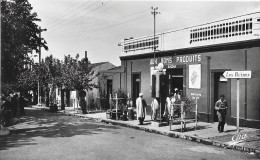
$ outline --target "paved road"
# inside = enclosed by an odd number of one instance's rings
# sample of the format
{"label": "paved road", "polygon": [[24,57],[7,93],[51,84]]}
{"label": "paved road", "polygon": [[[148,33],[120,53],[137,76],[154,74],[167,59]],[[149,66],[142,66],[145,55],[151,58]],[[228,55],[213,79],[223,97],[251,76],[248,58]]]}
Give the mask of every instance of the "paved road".
{"label": "paved road", "polygon": [[172,159],[211,160],[224,159],[233,160],[257,159],[257,157],[242,152],[209,146],[185,140],[173,138],[124,127],[111,125],[80,118],[58,114],[27,108],[26,112],[28,116],[20,119],[14,127],[16,130],[12,131],[10,135],[0,137],[0,160],[15,160],[19,159],[30,160],[61,160],[76,160],[78,159],[99,160],[132,159],[130,160],[139,159],[157,160],[160,159]]}

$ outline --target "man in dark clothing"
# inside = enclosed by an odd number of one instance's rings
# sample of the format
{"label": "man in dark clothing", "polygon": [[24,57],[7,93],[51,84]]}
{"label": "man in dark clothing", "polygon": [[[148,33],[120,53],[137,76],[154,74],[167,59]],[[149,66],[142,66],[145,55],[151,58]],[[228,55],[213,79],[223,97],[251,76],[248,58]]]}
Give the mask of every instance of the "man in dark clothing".
{"label": "man in dark clothing", "polygon": [[219,124],[218,125],[218,129],[219,133],[222,132],[224,132],[224,128],[226,116],[228,106],[224,95],[221,95],[219,100],[216,102],[215,107],[215,108],[217,112]]}
{"label": "man in dark clothing", "polygon": [[17,112],[18,108],[18,95],[16,94],[15,93],[11,99],[11,103],[12,111],[13,116],[16,117]]}
{"label": "man in dark clothing", "polygon": [[20,114],[21,116],[25,116],[25,113],[24,108],[26,105],[27,100],[26,100],[24,96],[22,96],[19,98],[19,102]]}
{"label": "man in dark clothing", "polygon": [[4,102],[1,106],[2,111],[0,116],[1,122],[0,126],[1,125],[6,126],[4,127],[10,126],[11,122],[12,114],[11,97],[8,95],[7,97],[3,99],[4,101]]}

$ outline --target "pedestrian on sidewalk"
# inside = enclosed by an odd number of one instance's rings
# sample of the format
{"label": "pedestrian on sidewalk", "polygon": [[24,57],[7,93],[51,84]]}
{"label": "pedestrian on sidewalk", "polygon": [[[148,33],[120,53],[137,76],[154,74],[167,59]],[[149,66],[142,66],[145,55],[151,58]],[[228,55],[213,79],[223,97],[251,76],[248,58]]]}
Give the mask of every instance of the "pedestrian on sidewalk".
{"label": "pedestrian on sidewalk", "polygon": [[139,93],[139,96],[136,101],[136,108],[137,116],[139,121],[139,125],[143,125],[143,122],[145,118],[145,116],[146,102],[143,98],[143,93]]}
{"label": "pedestrian on sidewalk", "polygon": [[150,116],[152,116],[152,120],[156,121],[159,108],[159,104],[155,96],[154,98],[153,96],[153,100],[151,104],[152,111],[152,115]]}
{"label": "pedestrian on sidewalk", "polygon": [[25,107],[27,103],[28,102],[30,101],[28,100],[27,100],[22,94],[19,99],[19,104],[20,112],[20,116],[25,116],[24,106]]}
{"label": "pedestrian on sidewalk", "polygon": [[226,115],[228,106],[224,95],[221,95],[219,100],[215,103],[215,108],[217,112],[218,120],[219,121],[218,128],[219,133],[222,132],[224,132],[224,127],[226,119]]}
{"label": "pedestrian on sidewalk", "polygon": [[13,117],[16,117],[18,108],[18,97],[17,93],[14,93],[11,98],[11,104]]}
{"label": "pedestrian on sidewalk", "polygon": [[11,125],[12,112],[12,108],[11,97],[12,96],[8,95],[7,96],[2,98],[3,102],[4,101],[2,105],[1,106],[0,121],[0,125],[4,125],[2,126],[6,127]]}

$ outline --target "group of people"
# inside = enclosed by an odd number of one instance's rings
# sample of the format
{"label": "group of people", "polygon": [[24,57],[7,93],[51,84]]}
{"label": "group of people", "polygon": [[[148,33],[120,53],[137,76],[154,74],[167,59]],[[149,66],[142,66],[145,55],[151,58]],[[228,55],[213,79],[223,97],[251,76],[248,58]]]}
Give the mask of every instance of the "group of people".
{"label": "group of people", "polygon": [[[176,88],[174,93],[170,96],[172,97],[167,97],[166,102],[166,106],[164,112],[164,116],[169,116],[177,113],[178,115],[179,113],[179,109],[175,110],[172,108],[173,106],[172,104],[179,100],[180,100],[181,97],[179,92],[177,88]],[[142,125],[145,118],[145,107],[147,106],[146,102],[143,98],[143,93],[140,93],[139,96],[136,101],[136,109],[137,117],[139,121],[139,124]],[[159,109],[159,103],[157,98],[155,97],[154,97],[151,104],[152,113],[152,117],[151,115],[152,120],[156,120],[158,115]]]}
{"label": "group of people", "polygon": [[[171,97],[167,97],[166,100],[165,107],[164,111],[163,116],[169,118],[169,116],[173,116],[175,114],[179,115],[180,114],[180,110],[179,107],[175,107],[174,109],[174,104],[181,99],[181,96],[179,91],[178,88],[175,88],[174,94],[173,92],[170,96]],[[152,120],[156,120],[156,119],[158,115],[159,109],[160,111],[159,104],[159,99],[154,97],[151,104],[152,112]]]}
{"label": "group of people", "polygon": [[[224,132],[224,126],[226,122],[226,115],[228,107],[226,100],[224,95],[221,95],[219,100],[215,103],[215,109],[217,112],[218,120],[219,122],[218,127],[218,131],[221,132],[219,133]],[[179,109],[173,109],[173,103],[181,99],[178,89],[176,89],[174,94],[171,95],[171,97],[167,97],[166,100],[166,106],[164,112],[164,116],[172,116],[176,114],[180,114],[180,113]],[[136,111],[137,117],[139,121],[139,125],[142,125],[145,118],[145,114],[146,108],[147,105],[145,100],[143,98],[143,93],[140,93],[138,98],[136,100]],[[159,105],[158,100],[154,97],[151,104],[152,111],[152,120],[156,120],[158,113],[159,109]]]}
{"label": "group of people", "polygon": [[19,96],[18,95],[17,93],[12,93],[14,94],[2,95],[1,98],[1,109],[0,116],[2,124],[2,125],[6,126],[10,125],[10,121],[12,117],[16,117],[17,115],[18,109],[20,113],[20,116],[25,116],[25,112],[24,108],[26,105],[28,101],[23,95]]}

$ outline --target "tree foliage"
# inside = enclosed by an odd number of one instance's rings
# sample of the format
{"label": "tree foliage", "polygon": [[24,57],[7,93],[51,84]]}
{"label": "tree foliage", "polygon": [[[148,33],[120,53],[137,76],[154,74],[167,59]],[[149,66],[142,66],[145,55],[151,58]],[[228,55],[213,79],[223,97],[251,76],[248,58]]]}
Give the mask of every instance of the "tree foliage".
{"label": "tree foliage", "polygon": [[96,86],[91,83],[93,73],[92,68],[89,62],[86,64],[85,59],[79,60],[79,54],[74,58],[69,55],[64,57],[63,61],[58,60],[51,55],[45,58],[41,63],[41,65],[33,65],[18,76],[18,82],[17,86],[18,86],[20,90],[33,90],[37,88],[37,83],[40,78],[41,84],[47,86],[50,84],[57,87],[67,90],[80,90],[84,89],[89,90]]}
{"label": "tree foliage", "polygon": [[32,7],[30,3],[26,0],[13,0],[11,1],[1,1],[1,32],[2,36],[1,45],[1,68],[2,74],[1,79],[2,83],[8,83],[15,82],[17,77],[24,69],[24,65],[31,63],[28,53],[34,50],[38,51],[39,46],[43,47],[47,50],[48,48],[44,39],[40,39],[39,34],[41,31],[36,22],[41,20],[37,17],[37,13],[32,13]]}

